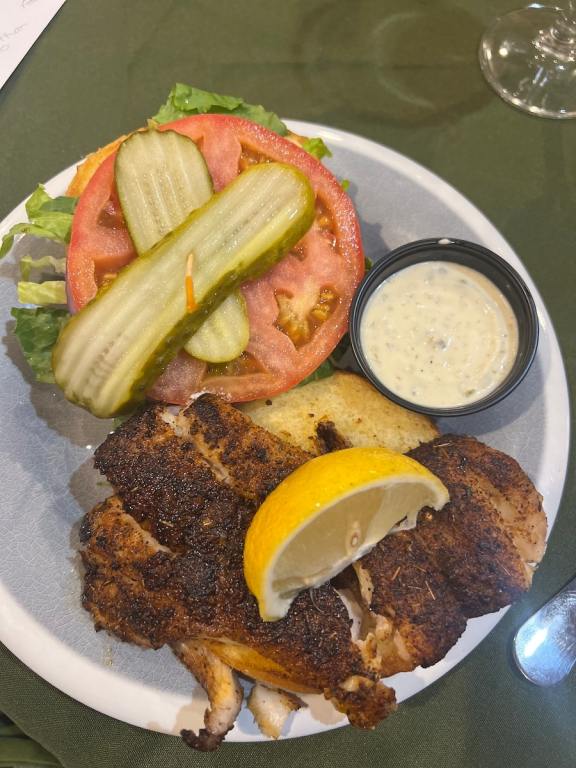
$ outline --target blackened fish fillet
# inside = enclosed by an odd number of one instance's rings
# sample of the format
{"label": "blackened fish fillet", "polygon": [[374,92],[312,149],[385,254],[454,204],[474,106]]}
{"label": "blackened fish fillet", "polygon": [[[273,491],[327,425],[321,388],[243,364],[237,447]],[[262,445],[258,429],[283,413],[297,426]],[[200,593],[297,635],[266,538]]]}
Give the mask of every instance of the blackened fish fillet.
{"label": "blackened fish fillet", "polygon": [[[87,518],[83,533],[86,571],[84,605],[93,615],[98,626],[107,628],[123,639],[155,646],[195,637],[221,639],[244,645],[288,670],[293,681],[322,692],[356,724],[371,728],[395,707],[393,692],[377,681],[378,677],[365,663],[351,636],[351,618],[335,589],[330,585],[298,595],[285,619],[271,623],[261,621],[255,600],[248,590],[243,577],[243,544],[246,530],[259,503],[286,476],[310,457],[254,425],[246,416],[214,396],[205,395],[176,416],[164,408],[154,407],[129,420],[96,451],[96,465],[116,489],[118,499],[101,504]],[[132,519],[140,531],[140,541],[136,541]]]}
{"label": "blackened fish fillet", "polygon": [[467,619],[496,611],[517,599],[530,587],[533,573],[545,550],[546,519],[538,492],[515,460],[471,437],[455,435],[443,435],[410,451],[410,455],[437,475],[449,489],[450,501],[439,511],[422,509],[415,529],[386,537],[373,550],[354,565],[363,601],[370,612],[367,635],[382,676],[436,663],[443,657],[465,629]]}

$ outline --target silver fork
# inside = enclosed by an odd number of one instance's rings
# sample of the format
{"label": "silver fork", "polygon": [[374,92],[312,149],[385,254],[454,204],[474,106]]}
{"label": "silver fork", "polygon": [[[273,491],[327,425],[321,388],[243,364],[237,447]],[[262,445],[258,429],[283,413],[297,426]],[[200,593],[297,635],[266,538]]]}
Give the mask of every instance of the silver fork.
{"label": "silver fork", "polygon": [[514,637],[513,646],[514,658],[520,670],[528,680],[539,686],[550,686],[558,683],[568,675],[576,662],[576,577],[560,591],[522,625]]}

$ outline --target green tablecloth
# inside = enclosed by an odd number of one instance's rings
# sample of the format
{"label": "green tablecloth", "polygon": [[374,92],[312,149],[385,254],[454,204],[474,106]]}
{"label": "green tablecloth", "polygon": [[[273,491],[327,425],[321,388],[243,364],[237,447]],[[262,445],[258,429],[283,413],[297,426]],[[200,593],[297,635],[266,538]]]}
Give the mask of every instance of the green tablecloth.
{"label": "green tablecloth", "polygon": [[[516,6],[513,1],[355,0],[122,0],[69,0],[0,93],[0,219],[30,193],[39,179],[47,179],[87,152],[137,125],[156,110],[174,81],[188,82],[269,106],[282,115],[334,125],[371,138],[396,149],[440,174],[483,210],[515,248],[537,282],[559,335],[573,389],[575,373],[574,294],[576,287],[576,121],[562,123],[531,118],[503,104],[484,83],[475,60],[479,36],[490,18]],[[576,679],[549,690],[534,688],[518,676],[509,659],[509,640],[516,626],[571,576],[576,567],[574,528],[576,496],[572,462],[562,508],[532,592],[506,615],[495,631],[459,667],[401,707],[398,713],[369,734],[346,728],[309,738],[266,744],[225,745],[217,754],[202,755],[189,751],[178,740],[125,725],[81,706],[37,677],[0,646],[0,709],[69,768],[102,768],[257,765],[377,765],[494,768],[573,768],[576,764]],[[5,742],[0,741],[0,766]]]}

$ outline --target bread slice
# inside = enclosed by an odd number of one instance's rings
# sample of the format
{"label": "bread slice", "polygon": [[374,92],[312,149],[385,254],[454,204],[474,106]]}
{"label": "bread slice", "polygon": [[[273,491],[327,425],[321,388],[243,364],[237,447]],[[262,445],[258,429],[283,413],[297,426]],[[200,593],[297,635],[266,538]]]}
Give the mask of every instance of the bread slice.
{"label": "bread slice", "polygon": [[322,444],[322,426],[331,421],[339,436],[352,446],[369,447],[383,447],[403,453],[438,436],[439,432],[432,421],[428,417],[408,410],[394,403],[380,393],[365,379],[358,375],[342,371],[325,378],[288,391],[273,398],[243,404],[239,407],[256,423],[281,438],[313,454],[317,454],[326,450]]}
{"label": "bread slice", "polygon": [[119,148],[120,145],[129,135],[123,135],[105,146],[88,155],[77,167],[76,173],[69,185],[66,191],[66,195],[71,196],[77,196],[81,195],[93,175],[105,159]]}

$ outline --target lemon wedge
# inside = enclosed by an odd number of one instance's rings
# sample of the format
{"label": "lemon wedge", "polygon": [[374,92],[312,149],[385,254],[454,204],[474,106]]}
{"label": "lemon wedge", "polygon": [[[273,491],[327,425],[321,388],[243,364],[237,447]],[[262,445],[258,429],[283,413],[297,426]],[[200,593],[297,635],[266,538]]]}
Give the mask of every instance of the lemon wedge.
{"label": "lemon wedge", "polygon": [[318,586],[327,581],[366,553],[391,531],[415,526],[418,513],[425,505],[439,510],[449,499],[448,490],[433,473],[411,458],[382,448],[350,448],[323,455],[309,461],[290,474],[265,500],[256,513],[247,532],[244,551],[244,572],[247,585],[257,599],[261,617],[265,621],[274,621],[285,616],[292,601],[301,590]]}

